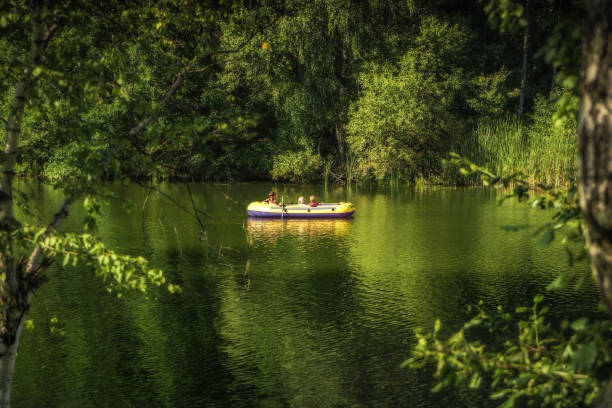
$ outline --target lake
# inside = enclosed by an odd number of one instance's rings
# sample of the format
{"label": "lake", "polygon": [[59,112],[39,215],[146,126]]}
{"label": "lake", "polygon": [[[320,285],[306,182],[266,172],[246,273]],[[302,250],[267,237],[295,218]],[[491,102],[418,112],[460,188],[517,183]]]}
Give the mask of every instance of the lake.
{"label": "lake", "polygon": [[[569,268],[566,252],[558,242],[546,247],[536,246],[533,231],[551,215],[511,201],[499,206],[494,191],[468,188],[422,188],[397,186],[349,188],[265,183],[189,184],[195,206],[201,210],[205,233],[191,213],[193,207],[185,183],[168,183],[157,186],[163,195],[135,185],[111,185],[118,198],[104,204],[98,234],[106,245],[120,252],[143,255],[184,290],[180,295],[155,290],[147,294],[127,294],[119,298],[109,293],[87,268],[54,265],[49,272],[50,280],[36,292],[30,314],[35,328],[23,332],[12,393],[14,407],[382,407],[497,406],[480,393],[454,390],[432,395],[431,371],[403,369],[399,365],[409,357],[415,326],[432,327],[435,319],[441,318],[446,335],[468,319],[467,306],[482,300],[487,307],[528,305],[561,272]],[[357,206],[354,218],[343,220],[250,220],[245,216],[247,203],[265,198],[272,188],[288,202],[314,193],[324,202],[351,201]],[[590,280],[579,289],[553,293],[547,300],[553,320],[595,314],[599,291]],[[36,197],[36,210],[21,217],[45,221],[60,207],[62,197],[48,186],[22,182],[18,187]],[[77,205],[62,230],[80,229],[83,212]],[[500,228],[505,225],[527,225],[531,228],[510,233]],[[580,273],[589,273],[586,260],[571,267]],[[130,200],[134,209],[126,213],[123,200]]]}

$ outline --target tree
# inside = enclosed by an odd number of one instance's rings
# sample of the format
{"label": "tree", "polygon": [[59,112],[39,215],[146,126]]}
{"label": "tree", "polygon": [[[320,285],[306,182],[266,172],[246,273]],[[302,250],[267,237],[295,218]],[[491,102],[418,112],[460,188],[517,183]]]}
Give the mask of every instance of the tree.
{"label": "tree", "polygon": [[[475,387],[479,386],[483,373],[493,373],[495,392],[490,398],[507,398],[503,406],[512,407],[520,396],[528,397],[532,403],[550,406],[564,406],[580,404],[608,407],[612,406],[612,376],[609,371],[612,321],[589,323],[587,318],[578,319],[560,330],[570,330],[572,337],[563,340],[564,334],[554,332],[542,315],[546,309],[537,306],[544,298],[537,295],[529,321],[519,321],[519,337],[517,345],[506,336],[503,352],[476,342],[466,341],[465,330],[475,326],[485,327],[494,332],[494,327],[510,324],[512,317],[501,310],[494,312],[483,311],[446,342],[439,342],[436,338],[440,323],[436,322],[433,336],[435,353],[439,356],[454,355],[453,368],[445,367],[445,358],[438,359],[438,374],[446,370],[445,381],[447,385],[454,381]],[[582,30],[582,64],[580,80],[579,153],[579,204],[573,189],[568,193],[554,192],[552,204],[546,196],[543,201],[538,197],[534,202],[535,206],[549,207],[549,203],[560,209],[554,221],[562,226],[571,221],[581,231],[580,224],[584,223],[584,232],[593,275],[599,285],[608,313],[612,317],[612,204],[610,200],[612,193],[610,158],[612,146],[612,81],[609,74],[612,63],[610,44],[612,37],[612,16],[608,2],[599,0],[585,1],[586,16]],[[556,62],[573,54],[571,45],[560,46],[558,35],[549,43],[556,46],[549,55],[549,60]],[[419,342],[417,354],[427,351],[429,337],[418,334]],[[520,181],[514,191],[524,197],[528,189],[528,182]],[[552,288],[566,285],[567,276],[562,275],[548,287]],[[561,115],[567,114],[567,107],[572,98],[561,98]],[[501,179],[481,168],[484,178],[495,183]],[[548,242],[554,237],[554,231],[550,227],[542,237]],[[573,82],[571,72],[562,72],[562,77],[569,85]],[[528,308],[518,308],[517,313],[528,312]],[[507,184],[511,177],[502,182]],[[472,364],[469,369],[465,362]],[[519,354],[527,356],[524,360]]]}
{"label": "tree", "polygon": [[529,30],[530,26],[529,15],[529,10],[530,0],[525,0],[525,21],[526,19],[525,29],[523,37],[523,44],[522,48],[523,56],[522,61],[520,93],[519,97],[519,101],[518,116],[523,117],[525,94],[525,89],[527,85],[528,58],[529,42],[530,35]]}
{"label": "tree", "polygon": [[466,60],[465,54],[471,39],[469,32],[459,25],[453,25],[432,17],[427,17],[422,20],[419,34],[413,41],[412,47],[401,59],[398,67],[373,65],[370,71],[361,75],[360,82],[364,94],[355,102],[347,127],[349,148],[358,157],[360,174],[367,177],[370,173],[378,178],[396,174],[408,179],[428,178],[439,173],[439,159],[455,146],[464,124],[460,119],[460,112],[468,108],[463,93],[469,86],[468,76],[463,68]]}
{"label": "tree", "polygon": [[[270,118],[267,128],[260,130],[267,133],[267,140],[273,149],[273,168],[270,173],[273,178],[289,180],[320,178],[320,171],[294,174],[293,169],[305,168],[306,163],[297,160],[306,159],[318,168],[323,168],[323,158],[332,158],[341,172],[346,158],[345,135],[348,108],[359,92],[358,74],[366,61],[396,58],[392,54],[411,37],[412,23],[408,7],[401,3],[391,1],[371,2],[362,0],[345,2],[323,0],[314,2],[284,1],[278,8],[275,22],[264,35],[272,40],[265,52],[243,49],[243,58],[228,62],[220,76],[220,82],[225,83],[231,93],[245,95],[244,102]],[[242,39],[247,33],[237,30],[227,34]],[[288,166],[292,161],[297,166]]]}
{"label": "tree", "polygon": [[[7,50],[0,59],[0,69],[3,75],[0,91],[0,111],[6,115],[5,146],[0,169],[0,407],[9,406],[12,376],[21,333],[34,290],[45,281],[47,268],[57,259],[90,269],[102,278],[110,291],[147,290],[151,286],[166,286],[171,292],[179,289],[166,281],[161,271],[150,267],[144,258],[121,255],[97,242],[92,232],[99,206],[96,200],[109,194],[98,182],[109,172],[123,179],[136,162],[144,166],[159,166],[151,152],[160,141],[160,134],[146,131],[160,118],[167,123],[175,119],[171,100],[185,90],[185,83],[207,84],[200,78],[220,64],[223,56],[235,52],[248,44],[253,35],[233,48],[221,40],[220,24],[248,24],[256,32],[255,16],[241,11],[241,6],[230,2],[220,5],[216,2],[162,1],[151,7],[148,2],[139,3],[71,1],[59,4],[42,0],[34,0],[31,4],[16,0],[0,4],[0,42]],[[79,167],[54,184],[64,192],[64,202],[47,226],[27,225],[16,220],[13,213],[14,193],[12,184],[18,162],[23,159],[22,144],[35,131],[42,132],[48,144],[56,148],[76,142]],[[84,223],[85,233],[58,233],[57,228],[68,215],[72,204],[82,201],[88,215]],[[129,65],[130,52],[142,55],[140,61],[149,61],[145,77]],[[178,145],[185,137],[185,129],[161,134],[165,143]],[[144,83],[157,85],[150,89],[145,88]],[[112,147],[107,150],[98,149],[105,144]],[[192,214],[199,220],[195,207]],[[100,115],[101,110],[113,115]]]}
{"label": "tree", "polygon": [[[586,229],[586,238],[593,272],[601,288],[603,298],[612,317],[612,201],[612,170],[610,166],[612,146],[612,81],[610,74],[612,63],[612,16],[608,1],[590,0],[585,3],[587,11],[583,37],[583,67],[581,77],[581,111],[579,123],[579,138],[580,166],[579,171],[580,203]],[[605,391],[600,406],[605,407],[612,405],[612,378]]]}

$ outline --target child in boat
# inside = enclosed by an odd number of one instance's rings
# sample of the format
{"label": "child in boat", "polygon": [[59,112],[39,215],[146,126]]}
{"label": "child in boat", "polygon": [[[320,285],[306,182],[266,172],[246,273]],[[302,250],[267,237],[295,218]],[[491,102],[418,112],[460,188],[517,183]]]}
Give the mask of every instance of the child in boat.
{"label": "child in boat", "polygon": [[317,203],[316,201],[316,197],[313,195],[311,195],[310,198],[310,203],[308,205],[312,207],[315,207],[319,205],[318,201]]}
{"label": "child in boat", "polygon": [[298,204],[305,204],[305,200],[304,196],[300,196],[298,199]]}
{"label": "child in boat", "polygon": [[268,199],[264,200],[263,201],[263,202],[273,204],[278,204],[277,200],[276,199],[276,193],[273,191],[271,191],[268,195]]}

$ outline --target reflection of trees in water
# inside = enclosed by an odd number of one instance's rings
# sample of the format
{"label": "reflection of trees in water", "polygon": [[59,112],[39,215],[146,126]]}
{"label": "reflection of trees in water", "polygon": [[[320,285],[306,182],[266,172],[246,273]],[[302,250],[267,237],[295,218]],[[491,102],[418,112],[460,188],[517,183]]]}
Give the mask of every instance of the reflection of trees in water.
{"label": "reflection of trees in water", "polygon": [[[229,380],[221,362],[224,356],[219,350],[221,341],[216,328],[218,302],[215,277],[210,273],[210,265],[198,236],[197,224],[185,213],[168,211],[173,208],[159,196],[153,194],[145,208],[140,211],[147,192],[137,187],[124,188],[118,186],[119,196],[135,203],[136,210],[129,216],[124,210],[120,201],[112,201],[103,207],[98,234],[111,247],[147,254],[151,262],[165,271],[172,281],[181,283],[184,293],[176,296],[161,292],[150,292],[150,296],[161,296],[157,301],[133,294],[119,299],[106,293],[101,281],[82,265],[73,268],[69,265],[62,269],[42,288],[44,295],[33,305],[30,316],[35,322],[32,335],[25,336],[20,349],[20,358],[13,394],[15,407],[46,406],[179,406],[183,407],[200,406],[209,401],[226,401],[231,397],[225,394]],[[61,197],[55,190],[44,189],[39,201],[50,204],[43,210],[51,215]],[[65,336],[49,333],[48,322],[52,316],[57,316],[66,328]],[[244,232],[237,223],[232,233],[239,237]],[[185,196],[176,194],[176,199],[189,200]],[[77,207],[74,216],[81,215]]]}
{"label": "reflection of trees in water", "polygon": [[345,241],[352,226],[352,220],[305,220],[249,219],[246,227],[252,247],[250,254],[252,262],[249,274],[252,284],[248,292],[244,293],[241,286],[226,278],[220,290],[224,291],[221,312],[223,324],[221,332],[229,344],[224,350],[228,357],[228,369],[236,375],[236,387],[256,386],[264,405],[304,407],[322,406],[348,406],[355,402],[356,391],[352,384],[353,359],[347,354],[352,338],[350,323],[354,318],[353,314],[358,308],[353,289],[356,284],[348,267],[348,248]]}
{"label": "reflection of trees in water", "polygon": [[386,292],[388,296],[381,296],[375,291],[365,291],[362,304],[378,309],[382,308],[391,313],[399,307],[418,324],[432,321],[437,317],[450,321],[462,322],[465,305],[483,299],[494,306],[498,304],[510,305],[523,300],[529,302],[536,290],[541,290],[555,277],[555,269],[566,268],[567,264],[561,248],[537,248],[528,230],[510,233],[501,229],[502,225],[530,224],[536,226],[548,218],[546,214],[534,212],[523,206],[509,202],[498,207],[491,192],[467,189],[439,190],[430,189],[426,194],[410,190],[411,194],[377,194],[363,195],[356,203],[360,211],[360,217],[351,232],[351,260],[364,286]]}
{"label": "reflection of trees in water", "polygon": [[[503,303],[513,300],[531,287],[541,286],[550,269],[566,265],[564,257],[543,256],[540,249],[535,250],[528,231],[506,234],[498,225],[527,222],[536,225],[540,219],[522,207],[497,206],[493,197],[482,191],[397,189],[391,192],[359,192],[354,201],[360,211],[354,220],[245,219],[220,192],[204,186],[193,186],[196,204],[216,216],[207,220],[211,243],[198,241],[199,227],[187,214],[173,209],[163,198],[152,195],[143,211],[146,191],[130,186],[118,189],[119,196],[133,200],[136,210],[127,217],[118,201],[104,208],[99,234],[112,247],[145,254],[185,290],[181,296],[162,295],[158,302],[132,297],[119,300],[104,294],[101,282],[83,270],[67,270],[43,288],[45,293],[31,311],[36,324],[33,335],[25,336],[17,369],[15,389],[15,407],[46,405],[86,406],[89,399],[97,404],[191,406],[220,403],[238,407],[257,406],[464,406],[485,406],[459,394],[430,395],[429,373],[400,370],[398,365],[410,354],[411,327],[444,318],[443,330],[464,316],[464,305],[484,298]],[[66,323],[66,336],[60,339],[50,335],[46,323],[54,314]],[[51,204],[41,210],[51,215],[61,197],[45,188],[39,201]],[[250,185],[232,187],[249,198],[269,189]],[[183,187],[169,186],[167,191],[186,205],[190,204]],[[224,245],[223,256],[206,255],[216,245]],[[114,391],[100,396],[93,393],[106,388]],[[89,298],[81,296],[84,287]]]}

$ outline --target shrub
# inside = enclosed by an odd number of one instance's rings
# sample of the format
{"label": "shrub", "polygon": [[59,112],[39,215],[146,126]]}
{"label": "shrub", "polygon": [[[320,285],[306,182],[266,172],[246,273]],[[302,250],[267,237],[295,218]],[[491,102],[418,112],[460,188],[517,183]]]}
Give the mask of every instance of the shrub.
{"label": "shrub", "polygon": [[273,158],[273,167],[271,173],[273,179],[278,180],[296,182],[304,182],[322,179],[323,169],[325,163],[320,154],[311,152],[309,149],[296,152],[292,151],[280,153]]}
{"label": "shrub", "polygon": [[459,112],[467,105],[460,90],[468,86],[468,80],[461,66],[461,51],[469,39],[469,34],[459,26],[446,23],[433,18],[428,18],[423,21],[420,34],[415,40],[413,46],[401,59],[397,67],[374,65],[360,77],[361,96],[354,105],[347,126],[347,143],[357,159],[356,177],[365,177],[372,175],[381,178],[390,176],[414,180],[420,177],[428,179],[440,173],[440,159],[452,150],[463,130],[464,124]]}

